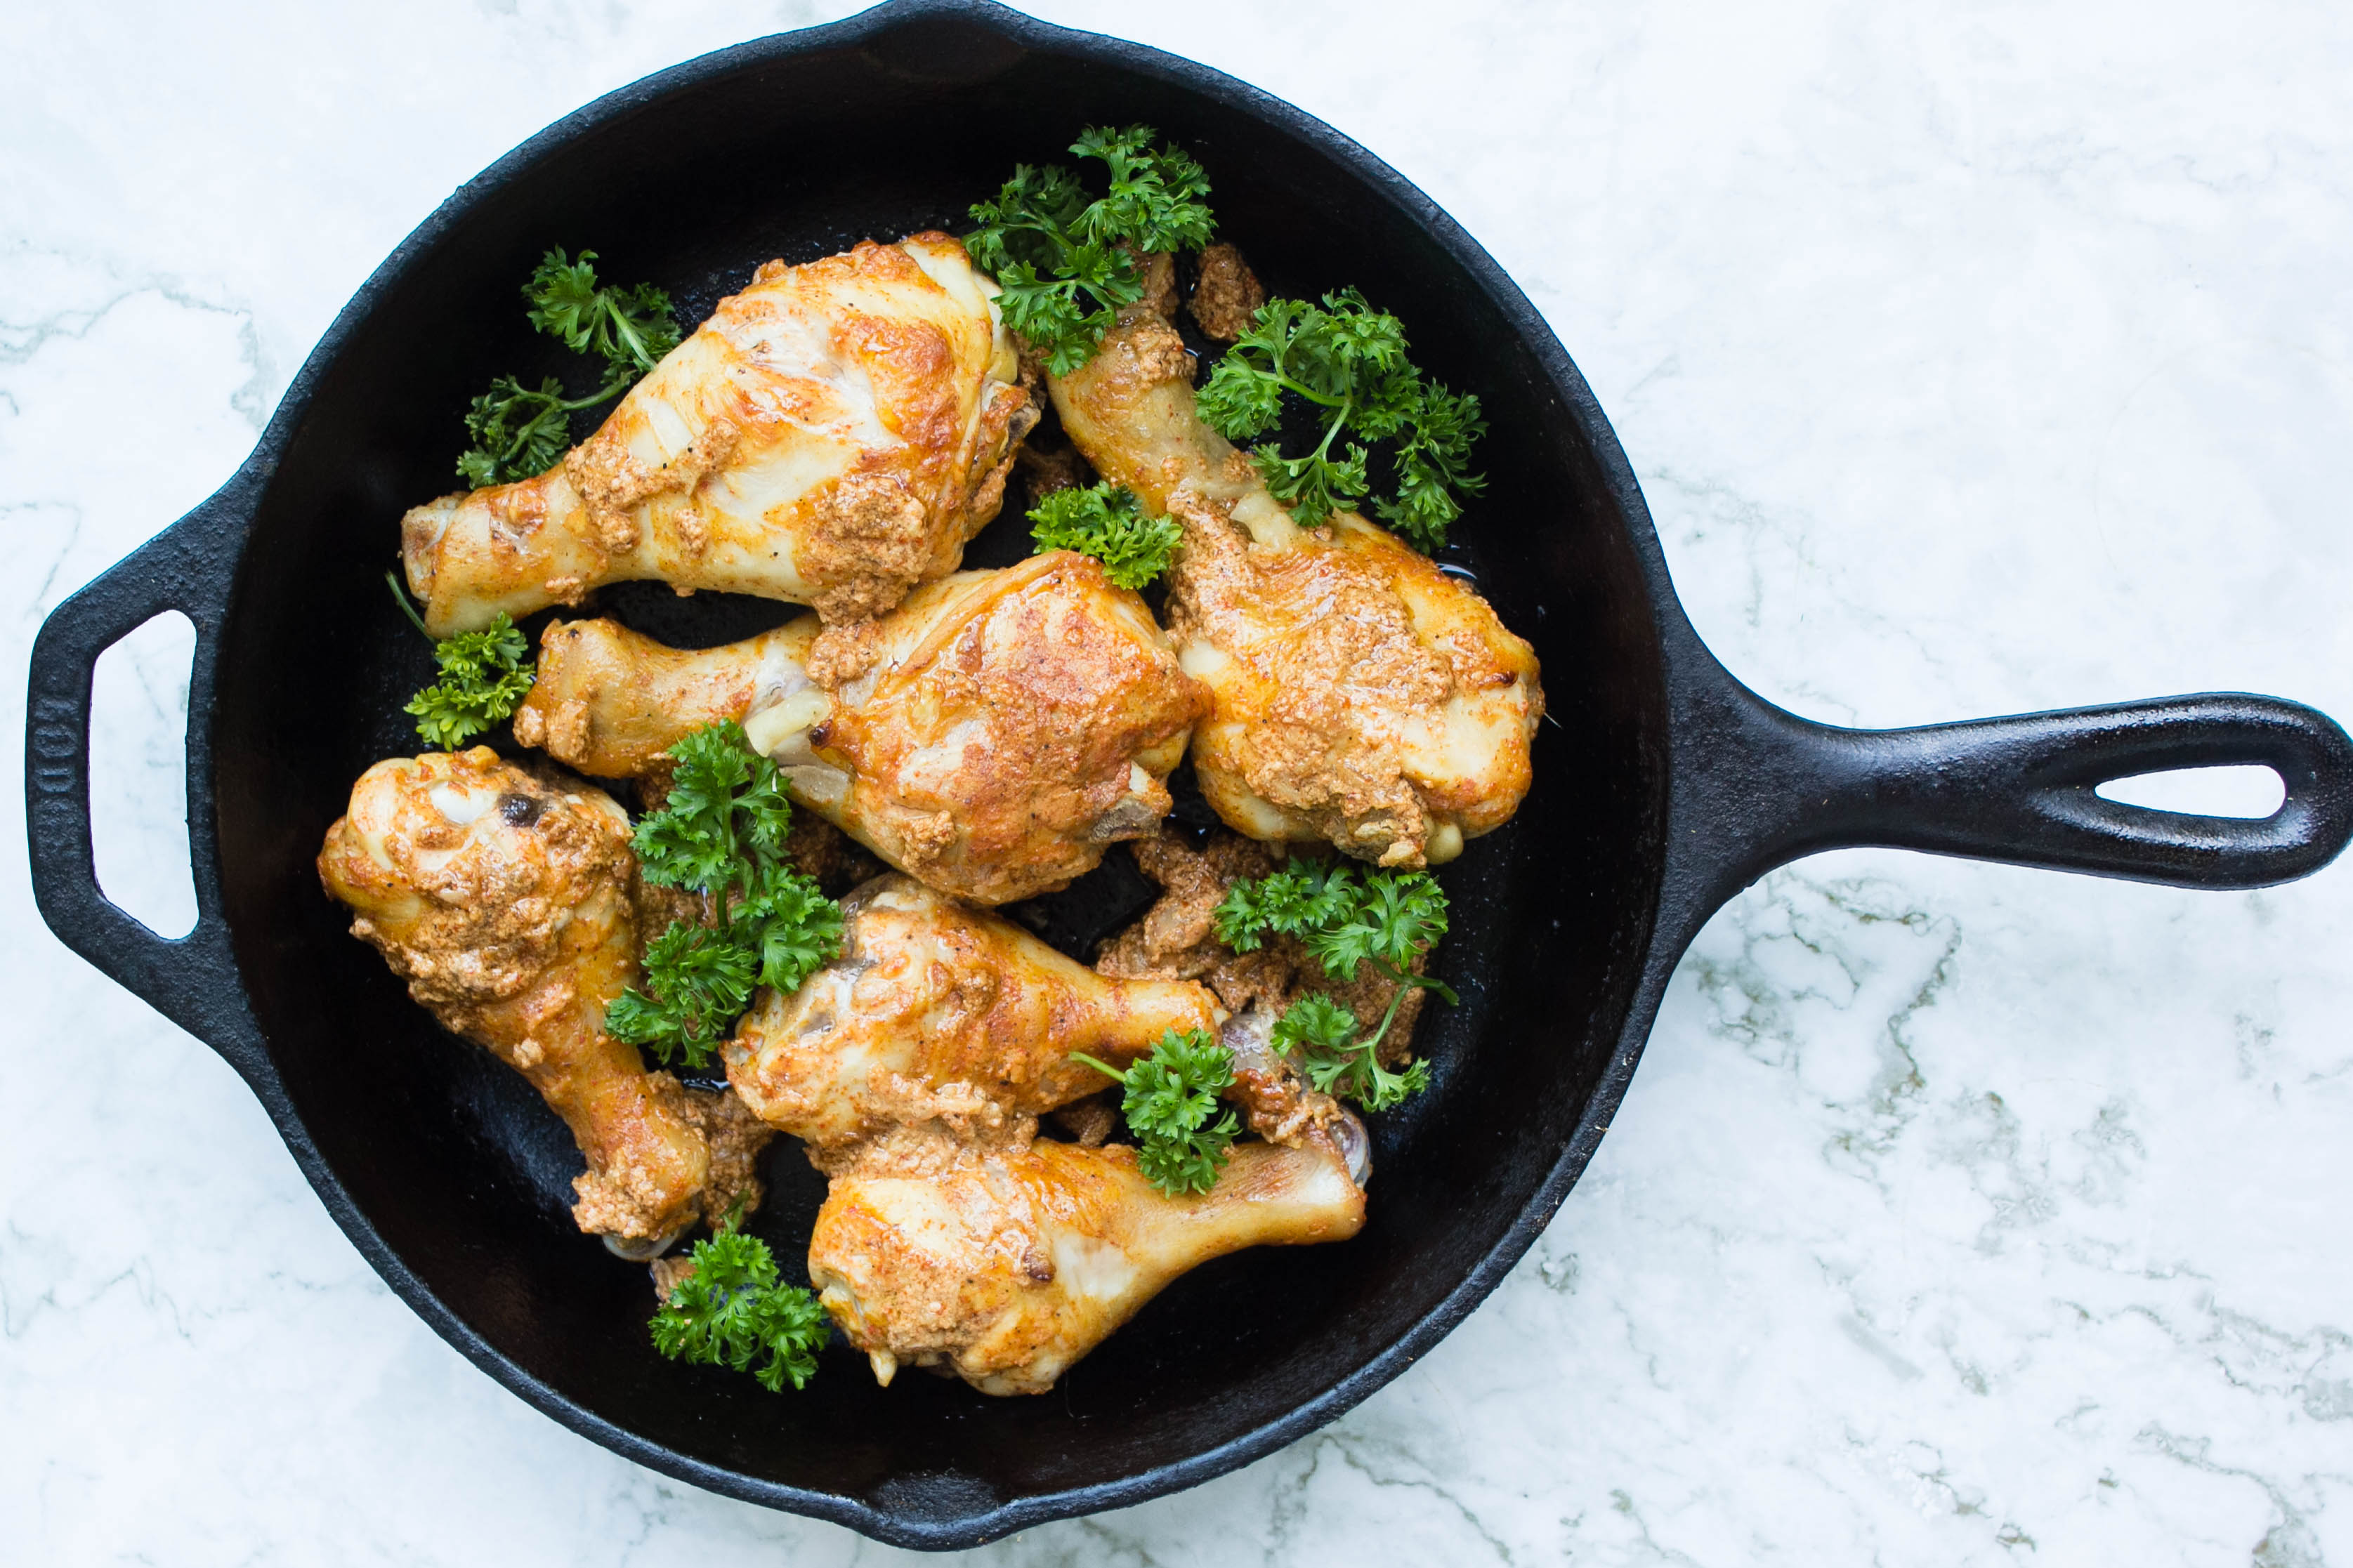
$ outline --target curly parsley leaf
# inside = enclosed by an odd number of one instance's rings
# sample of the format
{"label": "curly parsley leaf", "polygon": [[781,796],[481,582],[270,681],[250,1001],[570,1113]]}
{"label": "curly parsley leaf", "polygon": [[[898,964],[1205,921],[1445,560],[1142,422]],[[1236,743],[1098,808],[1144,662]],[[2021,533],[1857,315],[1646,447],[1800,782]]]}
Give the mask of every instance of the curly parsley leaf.
{"label": "curly parsley leaf", "polygon": [[606,403],[626,389],[681,342],[667,293],[649,283],[628,288],[597,285],[590,250],[573,262],[561,248],[548,251],[522,290],[533,325],[576,352],[601,356],[606,365],[603,383],[585,397],[566,398],[561,379],[547,376],[534,391],[510,375],[495,379],[489,392],[472,399],[465,422],[472,445],[458,460],[457,472],[474,489],[533,478],[554,467],[569,447],[570,414]]}
{"label": "curly parsley leaf", "polygon": [[1240,953],[1258,951],[1269,934],[1304,939],[1327,925],[1344,921],[1355,907],[1359,890],[1350,872],[1336,863],[1318,863],[1293,858],[1284,870],[1256,879],[1240,879],[1231,884],[1213,915],[1220,941]]}
{"label": "curly parsley leaf", "polygon": [[682,1057],[686,1066],[699,1070],[710,1065],[712,1049],[725,1037],[748,1005],[761,968],[758,955],[729,931],[673,921],[646,950],[643,970],[644,990],[631,986],[608,1009],[605,1026],[614,1037],[650,1049],[666,1067]]}
{"label": "curly parsley leaf", "polygon": [[1271,1035],[1276,1048],[1293,1058],[1316,1089],[1355,1101],[1370,1112],[1389,1110],[1429,1086],[1428,1063],[1417,1060],[1400,1073],[1382,1067],[1377,1047],[1388,1032],[1408,988],[1398,988],[1378,1028],[1360,1038],[1356,1016],[1325,994],[1313,994],[1293,1004],[1274,1025]]}
{"label": "curly parsley leaf", "polygon": [[768,1390],[780,1393],[786,1379],[799,1391],[817,1372],[817,1356],[830,1338],[830,1325],[815,1295],[807,1288],[782,1284],[774,1254],[764,1241],[731,1228],[695,1244],[689,1256],[694,1272],[676,1283],[668,1300],[649,1321],[654,1348],[666,1358],[748,1371]]}
{"label": "curly parsley leaf", "polygon": [[655,285],[640,283],[633,288],[598,285],[593,264],[596,252],[584,250],[575,263],[558,247],[548,251],[522,291],[530,307],[529,319],[536,329],[561,339],[574,352],[596,353],[605,359],[611,374],[631,380],[653,369],[681,341],[669,296]]}
{"label": "curly parsley leaf", "polygon": [[1287,395],[1319,409],[1324,428],[1318,446],[1303,455],[1286,455],[1278,443],[1256,444],[1250,453],[1271,491],[1304,526],[1318,526],[1335,511],[1362,505],[1371,489],[1369,462],[1374,446],[1388,442],[1397,493],[1373,499],[1374,510],[1398,532],[1427,553],[1443,546],[1449,528],[1461,515],[1461,499],[1483,492],[1485,479],[1470,469],[1471,447],[1486,428],[1475,395],[1453,393],[1425,377],[1408,359],[1405,331],[1396,317],[1373,310],[1356,289],[1324,294],[1321,305],[1288,299],[1271,300],[1212,371],[1198,397],[1203,420],[1235,442],[1255,441],[1281,425]]}
{"label": "curly parsley leaf", "polygon": [[1213,235],[1214,217],[1205,202],[1210,188],[1202,166],[1172,142],[1155,147],[1156,132],[1140,123],[1122,129],[1090,126],[1070,148],[1074,154],[1104,162],[1110,176],[1110,193],[1078,215],[1073,226],[1088,238],[1101,244],[1125,244],[1145,254],[1206,247]]}
{"label": "curly parsley leaf", "polygon": [[473,445],[458,459],[457,471],[475,488],[533,478],[552,468],[569,447],[569,413],[601,404],[620,389],[609,384],[582,399],[565,399],[561,380],[550,375],[535,390],[525,388],[512,377],[497,377],[489,392],[472,399],[465,422]]}
{"label": "curly parsley leaf", "polygon": [[1060,166],[1018,166],[995,200],[975,204],[970,213],[978,228],[964,240],[976,266],[995,278],[1001,290],[997,302],[1008,324],[1046,354],[1051,373],[1067,375],[1087,363],[1121,307],[1142,299],[1144,284],[1137,258],[1155,252],[1203,247],[1211,237],[1215,221],[1204,200],[1210,190],[1201,165],[1173,144],[1159,144],[1152,127],[1137,125],[1122,129],[1089,127],[1069,150],[1076,155],[1103,162],[1109,174],[1109,192],[1092,199],[1075,172]]}
{"label": "curly parsley leaf", "polygon": [[1067,549],[1092,556],[1103,563],[1106,576],[1114,585],[1130,590],[1141,589],[1166,570],[1173,552],[1182,536],[1180,527],[1169,518],[1147,518],[1137,497],[1126,488],[1107,483],[1053,491],[1029,513],[1034,541],[1039,551]]}
{"label": "curly parsley leaf", "polygon": [[1442,982],[1409,973],[1413,963],[1434,945],[1448,929],[1448,900],[1434,877],[1427,872],[1358,871],[1335,862],[1317,863],[1293,858],[1283,870],[1258,879],[1240,879],[1230,885],[1213,915],[1219,941],[1240,953],[1258,951],[1271,935],[1298,939],[1333,979],[1352,984],[1368,959],[1394,983],[1439,990],[1451,1003],[1455,995]]}
{"label": "curly parsley leaf", "polygon": [[1082,1052],[1071,1055],[1124,1085],[1122,1111],[1137,1142],[1137,1168],[1153,1186],[1173,1196],[1206,1193],[1214,1185],[1239,1128],[1230,1109],[1217,1116],[1219,1094],[1233,1082],[1231,1052],[1202,1030],[1166,1031],[1153,1051],[1123,1071]]}
{"label": "curly parsley leaf", "polygon": [[1442,889],[1428,872],[1391,873],[1374,871],[1364,875],[1362,887],[1347,886],[1345,911],[1323,921],[1303,939],[1307,949],[1334,977],[1353,983],[1361,963],[1369,959],[1396,978],[1442,936],[1448,927],[1448,900]]}
{"label": "curly parsley leaf", "polygon": [[771,760],[753,750],[737,721],[725,721],[693,731],[668,750],[677,765],[664,806],[639,820],[632,838],[646,881],[712,893],[730,885],[748,895],[755,869],[778,860],[790,823],[790,807],[778,770]]}
{"label": "curly parsley leaf", "polygon": [[631,987],[607,1009],[607,1028],[615,1037],[649,1048],[665,1066],[678,1058],[698,1070],[710,1063],[712,1049],[731,1032],[758,985],[790,993],[838,954],[844,929],[839,906],[781,858],[791,817],[780,774],[771,761],[752,750],[739,725],[730,721],[698,729],[672,746],[668,753],[678,764],[664,806],[638,820],[632,837],[644,880],[718,895],[724,907],[720,925],[706,927],[674,921],[647,947],[642,988]]}
{"label": "curly parsley leaf", "polygon": [[813,879],[781,865],[762,866],[746,895],[730,905],[730,935],[757,959],[757,984],[788,994],[838,955],[844,929],[839,905],[824,895]]}
{"label": "curly parsley leaf", "polygon": [[[434,641],[440,679],[414,696],[404,710],[417,720],[417,732],[430,747],[450,752],[509,717],[532,689],[535,670],[526,660],[529,642],[502,612],[486,630]],[[386,573],[387,583],[406,617],[429,639],[422,619],[393,574]]]}
{"label": "curly parsley leaf", "polygon": [[1273,1026],[1275,1045],[1296,1061],[1317,1089],[1355,1100],[1367,1110],[1388,1110],[1427,1086],[1428,1068],[1418,1061],[1400,1074],[1381,1067],[1377,1052],[1409,990],[1428,988],[1453,1005],[1459,998],[1446,983],[1411,971],[1449,929],[1446,893],[1428,872],[1357,871],[1334,863],[1318,864],[1293,858],[1283,871],[1232,883],[1213,916],[1219,940],[1240,953],[1259,950],[1271,936],[1295,938],[1335,982],[1352,983],[1368,962],[1395,987],[1378,1027],[1361,1039],[1355,1014],[1325,994],[1311,994],[1293,1005]]}

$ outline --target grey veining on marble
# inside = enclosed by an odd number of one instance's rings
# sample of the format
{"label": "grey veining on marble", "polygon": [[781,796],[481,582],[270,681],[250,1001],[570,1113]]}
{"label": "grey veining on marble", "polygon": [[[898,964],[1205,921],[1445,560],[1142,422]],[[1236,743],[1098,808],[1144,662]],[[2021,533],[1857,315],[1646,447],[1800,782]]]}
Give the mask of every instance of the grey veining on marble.
{"label": "grey veining on marble", "polygon": [[[1860,852],[1811,860],[1766,879],[1713,921],[1682,969],[1619,1122],[1558,1219],[1491,1304],[1402,1379],[1324,1434],[1196,1491],[987,1548],[997,1563],[2144,1563],[2353,1565],[2353,867],[2263,894],[2205,895]],[[2339,5],[1335,4],[1137,8],[1072,0],[1039,11],[1191,53],[1321,114],[1414,177],[1491,248],[1556,325],[1621,432],[1697,626],[1736,673],[1804,714],[1894,725],[2214,687],[2274,690],[2353,717],[2353,12]],[[498,1390],[392,1300],[324,1216],[259,1110],[221,1061],[58,949],[30,908],[16,789],[0,836],[9,1025],[0,1047],[0,1508],[12,1562],[874,1563],[898,1556],[844,1532],[681,1489],[574,1437]],[[5,594],[6,773],[21,765],[23,657],[48,608],[227,477],[341,301],[438,198],[525,135],[595,94],[694,53],[847,6],[427,0],[405,6],[94,2],[0,16],[0,526],[19,568]],[[185,633],[111,656],[99,749],[111,885],[161,922],[187,921],[171,734],[185,700]]]}

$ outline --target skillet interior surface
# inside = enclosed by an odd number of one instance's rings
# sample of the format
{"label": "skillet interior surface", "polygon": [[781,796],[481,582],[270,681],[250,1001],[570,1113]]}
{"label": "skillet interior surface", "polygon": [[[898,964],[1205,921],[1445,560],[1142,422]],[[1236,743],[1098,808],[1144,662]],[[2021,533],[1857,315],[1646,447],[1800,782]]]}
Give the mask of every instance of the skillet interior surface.
{"label": "skillet interior surface", "polygon": [[[1606,427],[1532,310],[1442,214],[1327,129],[1201,68],[1024,23],[1008,34],[936,14],[902,27],[828,28],[817,45],[754,45],[689,65],[575,115],[462,191],[377,278],[322,356],[259,509],[224,631],[212,723],[225,910],[251,1005],[296,1120],[351,1201],[343,1219],[438,1328],[541,1407],[636,1458],[705,1485],[928,1546],[1170,1489],[1251,1458],[1361,1399],[1470,1307],[1448,1299],[1497,1248],[1525,1246],[1527,1210],[1602,1089],[1640,981],[1661,879],[1667,719],[1644,521],[1620,506]],[[429,676],[428,652],[385,591],[403,508],[450,489],[463,408],[491,377],[572,368],[525,321],[517,288],[545,247],[594,248],[607,279],[659,282],[691,325],[770,257],[797,262],[929,226],[955,230],[1018,162],[1054,162],[1082,124],[1149,121],[1207,164],[1219,224],[1277,292],[1312,295],[1349,283],[1404,319],[1423,367],[1485,402],[1488,490],[1461,528],[1458,563],[1540,654],[1553,721],[1541,727],[1535,789],[1516,820],[1445,871],[1455,919],[1439,966],[1464,1000],[1424,1016],[1433,1089],[1378,1124],[1368,1226],[1346,1245],[1242,1253],[1185,1278],[1040,1398],[988,1400],[952,1383],[906,1376],[885,1392],[839,1342],[806,1393],[774,1396],[740,1375],[662,1362],[648,1346],[649,1279],[570,1226],[571,1140],[517,1076],[437,1027],[319,889],[311,858],[365,766],[419,748],[400,705]],[[788,607],[638,588],[607,593],[599,606],[675,642],[714,644],[782,620]],[[789,1139],[766,1162],[773,1196],[753,1225],[797,1274],[822,1184]],[[966,557],[991,565],[1027,553],[1026,526],[1009,507]]]}

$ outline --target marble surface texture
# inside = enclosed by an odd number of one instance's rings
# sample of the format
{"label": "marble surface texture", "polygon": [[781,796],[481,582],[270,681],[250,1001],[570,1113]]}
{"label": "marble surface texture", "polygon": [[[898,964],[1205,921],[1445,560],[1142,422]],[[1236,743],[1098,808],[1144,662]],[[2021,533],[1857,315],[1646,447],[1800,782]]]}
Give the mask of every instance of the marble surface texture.
{"label": "marble surface texture", "polygon": [[[1884,853],[1845,853],[1776,873],[1716,917],[1681,969],[1617,1126],[1556,1221],[1495,1297],[1432,1355],[1335,1426],[1211,1485],[1118,1514],[1038,1528],[980,1553],[1002,1564],[1320,1563],[2353,1564],[2352,867],[2263,894],[2197,894]],[[1046,0],[1041,14],[1191,53],[1321,114],[1418,181],[1491,249],[1553,322],[1618,426],[1699,629],[1735,671],[1802,714],[1882,726],[2219,687],[2278,691],[2353,717],[2353,11],[2336,4],[1548,4]],[[262,1114],[223,1062],[60,949],[31,908],[14,784],[0,833],[8,1026],[0,1037],[0,1510],[13,1562],[874,1564],[899,1555],[839,1530],[698,1493],[574,1438],[471,1369],[383,1288],[326,1217]],[[445,194],[534,129],[600,92],[710,47],[843,14],[838,5],[425,0],[396,5],[97,1],[0,12],[0,527],[21,570],[4,593],[5,777],[18,776],[25,650],[49,608],[227,476],[342,301]],[[176,759],[188,636],[160,626],[108,657],[96,761],[107,886],[161,928],[189,922]],[[2263,812],[2277,790],[2223,776],[2142,797]]]}

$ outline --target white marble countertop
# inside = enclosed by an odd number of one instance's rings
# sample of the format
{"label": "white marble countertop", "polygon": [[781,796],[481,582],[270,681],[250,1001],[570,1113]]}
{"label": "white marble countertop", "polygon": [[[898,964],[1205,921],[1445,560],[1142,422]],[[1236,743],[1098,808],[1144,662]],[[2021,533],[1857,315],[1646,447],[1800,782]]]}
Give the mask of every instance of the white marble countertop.
{"label": "white marble countertop", "polygon": [[[1679,973],[1632,1091],[1588,1175],[1510,1282],[1432,1355],[1337,1425],[1236,1475],[1126,1512],[1039,1528],[985,1551],[992,1562],[1788,1563],[2353,1563],[2352,868],[2264,894],[2196,894],[1883,853],[1850,853],[1777,873],[1715,920]],[[1323,115],[1416,179],[1489,247],[1550,318],[1617,424],[1702,635],[1767,696],[1827,721],[1890,725],[2220,687],[2276,691],[2353,716],[2353,12],[2339,5],[1786,5],[1207,4],[1156,10],[1071,0],[1038,10],[1201,57]],[[649,1564],[877,1563],[898,1555],[843,1531],[682,1488],[570,1436],[480,1374],[386,1292],[326,1217],[261,1112],[223,1062],[60,949],[31,910],[14,785],[0,834],[11,1025],[0,1047],[0,1510],[16,1562]],[[847,5],[419,0],[401,5],[90,4],[14,8],[0,34],[0,529],[24,569],[6,595],[5,769],[16,777],[26,648],[52,605],[227,477],[338,306],[441,196],[528,133],[597,93],[712,47],[843,13]],[[98,755],[110,886],[161,923],[187,922],[167,636],[110,659]]]}

